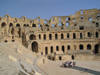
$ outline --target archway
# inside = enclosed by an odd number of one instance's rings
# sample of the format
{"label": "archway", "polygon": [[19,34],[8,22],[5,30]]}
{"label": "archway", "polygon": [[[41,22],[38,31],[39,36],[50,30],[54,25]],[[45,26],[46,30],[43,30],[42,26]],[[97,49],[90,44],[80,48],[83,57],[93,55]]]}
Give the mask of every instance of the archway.
{"label": "archway", "polygon": [[45,55],[48,54],[48,47],[45,47]]}
{"label": "archway", "polygon": [[95,46],[95,53],[96,55],[99,51],[99,45],[97,43]]}
{"label": "archway", "polygon": [[72,55],[72,60],[74,60],[74,55]]}
{"label": "archway", "polygon": [[37,42],[33,42],[31,45],[32,51],[38,53],[38,43]]}
{"label": "archway", "polygon": [[36,40],[36,36],[33,34],[30,35],[30,40]]}
{"label": "archway", "polygon": [[85,49],[84,48],[83,45],[80,45],[79,48],[81,50]]}
{"label": "archway", "polygon": [[64,54],[65,51],[64,46],[62,46],[62,50]]}
{"label": "archway", "polygon": [[87,46],[88,51],[89,50],[91,50],[91,45],[89,43]]}

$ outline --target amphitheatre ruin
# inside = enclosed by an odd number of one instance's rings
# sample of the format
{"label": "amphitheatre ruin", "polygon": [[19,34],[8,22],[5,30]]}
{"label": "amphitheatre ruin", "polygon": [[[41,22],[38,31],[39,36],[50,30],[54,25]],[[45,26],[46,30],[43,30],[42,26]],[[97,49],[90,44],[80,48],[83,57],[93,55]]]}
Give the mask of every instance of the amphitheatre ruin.
{"label": "amphitheatre ruin", "polygon": [[[20,17],[22,18],[11,17],[7,13],[4,17],[0,17],[0,66],[0,75],[68,75],[74,75],[75,73],[78,75],[87,75],[84,73],[82,73],[79,71],[78,70],[84,70],[85,66],[88,67],[89,67],[89,71],[88,75],[100,75],[100,28],[100,9],[89,9],[85,10],[82,10],[76,11],[75,15],[63,16],[52,16],[49,20],[47,19],[42,19],[39,17],[38,17],[35,19],[28,19],[24,16]],[[71,69],[62,68],[61,69],[60,64],[65,61],[76,61],[76,67]]]}

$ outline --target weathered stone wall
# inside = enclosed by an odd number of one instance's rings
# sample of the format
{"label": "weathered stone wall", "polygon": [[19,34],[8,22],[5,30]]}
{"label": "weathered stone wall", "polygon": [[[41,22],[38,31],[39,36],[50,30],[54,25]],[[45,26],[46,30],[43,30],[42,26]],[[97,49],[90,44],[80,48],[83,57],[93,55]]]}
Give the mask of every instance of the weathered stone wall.
{"label": "weathered stone wall", "polygon": [[7,13],[4,17],[0,17],[0,42],[19,42],[21,43],[29,49],[37,53],[41,53],[41,55],[44,55],[54,53],[57,51],[63,51],[65,54],[68,53],[69,50],[79,50],[77,51],[84,50],[91,50],[91,53],[95,53],[96,54],[100,53],[100,9],[91,9],[87,10],[80,10],[75,13],[75,15],[65,16],[54,16],[49,19],[50,20],[44,19],[40,19],[42,18],[38,17],[35,19],[28,19],[24,16],[20,17],[22,18],[10,17]]}

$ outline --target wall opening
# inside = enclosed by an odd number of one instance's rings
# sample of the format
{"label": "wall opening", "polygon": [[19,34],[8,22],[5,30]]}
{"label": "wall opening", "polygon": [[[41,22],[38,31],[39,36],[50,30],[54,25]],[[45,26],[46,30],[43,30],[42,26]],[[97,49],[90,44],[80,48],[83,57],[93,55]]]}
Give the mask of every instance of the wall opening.
{"label": "wall opening", "polygon": [[79,48],[81,50],[83,50],[84,46],[83,48],[83,45],[80,45]]}
{"label": "wall opening", "polygon": [[96,27],[100,26],[99,25],[98,21],[96,24]]}
{"label": "wall opening", "polygon": [[46,40],[46,34],[44,34],[44,40]]}
{"label": "wall opening", "polygon": [[59,21],[61,21],[61,18],[59,18]]}
{"label": "wall opening", "polygon": [[92,21],[92,18],[89,18],[89,21]]}
{"label": "wall opening", "polygon": [[70,46],[68,44],[67,49],[70,50]]}
{"label": "wall opening", "polygon": [[53,46],[51,46],[51,53],[53,53]]}
{"label": "wall opening", "polygon": [[41,34],[39,34],[39,39],[41,39]]}
{"label": "wall opening", "polygon": [[33,34],[30,35],[30,40],[36,40],[36,36]]}
{"label": "wall opening", "polygon": [[63,45],[62,48],[63,54],[65,51],[65,49]]}
{"label": "wall opening", "polygon": [[8,42],[6,39],[4,42]]}
{"label": "wall opening", "polygon": [[12,40],[12,42],[15,42],[15,40]]}
{"label": "wall opening", "polygon": [[79,30],[83,30],[84,28],[84,26],[79,27]]}
{"label": "wall opening", "polygon": [[45,47],[45,55],[48,54],[48,47]]}
{"label": "wall opening", "polygon": [[69,38],[69,33],[67,33],[67,38]]}
{"label": "wall opening", "polygon": [[73,33],[73,39],[76,39],[76,35],[77,34]]}
{"label": "wall opening", "polygon": [[96,38],[100,37],[98,36],[98,32],[96,32]]}
{"label": "wall opening", "polygon": [[80,37],[82,40],[82,33],[80,33]]}
{"label": "wall opening", "polygon": [[32,51],[38,53],[38,43],[37,42],[33,42],[31,45]]}
{"label": "wall opening", "polygon": [[88,37],[91,37],[91,33],[89,32],[87,33]]}
{"label": "wall opening", "polygon": [[56,51],[59,51],[59,46],[56,46]]}
{"label": "wall opening", "polygon": [[81,16],[81,21],[83,21],[83,16]]}
{"label": "wall opening", "polygon": [[98,54],[99,52],[99,45],[97,43],[95,46],[95,54]]}
{"label": "wall opening", "polygon": [[66,27],[70,25],[69,24],[67,21],[66,26]]}
{"label": "wall opening", "polygon": [[55,35],[55,39],[58,39],[58,35],[56,33]]}
{"label": "wall opening", "polygon": [[91,45],[89,43],[87,46],[87,50],[91,50]]}
{"label": "wall opening", "polygon": [[63,57],[59,56],[59,60],[62,60],[62,58]]}
{"label": "wall opening", "polygon": [[53,35],[49,34],[49,40],[52,40],[52,36]]}
{"label": "wall opening", "polygon": [[72,55],[72,60],[74,60],[74,55]]}
{"label": "wall opening", "polygon": [[20,24],[17,24],[16,27],[20,27]]}
{"label": "wall opening", "polygon": [[10,22],[9,27],[12,27],[14,25],[11,23]]}
{"label": "wall opening", "polygon": [[32,27],[36,27],[36,24],[32,24]]}
{"label": "wall opening", "polygon": [[65,38],[64,37],[63,33],[62,35],[61,33],[61,39]]}
{"label": "wall opening", "polygon": [[13,27],[11,30],[11,34],[15,35],[14,34],[15,31]]}

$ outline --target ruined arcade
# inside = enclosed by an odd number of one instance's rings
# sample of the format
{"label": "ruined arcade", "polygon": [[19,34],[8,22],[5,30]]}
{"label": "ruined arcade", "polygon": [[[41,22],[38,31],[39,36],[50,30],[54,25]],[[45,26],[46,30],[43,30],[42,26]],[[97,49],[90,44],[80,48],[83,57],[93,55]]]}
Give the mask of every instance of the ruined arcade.
{"label": "ruined arcade", "polygon": [[[74,58],[74,55],[77,54],[77,53],[80,54],[84,53],[91,54],[100,54],[100,9],[90,9],[86,10],[80,10],[75,13],[75,15],[65,16],[54,16],[49,19],[50,20],[44,19],[40,19],[42,18],[38,17],[35,19],[28,19],[24,16],[20,17],[22,18],[11,17],[7,13],[4,17],[0,17],[0,42],[18,42],[20,43],[30,50],[37,53],[41,55],[47,55],[58,54],[62,54],[66,55],[67,54],[71,54],[73,55],[72,58]],[[60,58],[58,55],[59,59],[62,59],[61,55]]]}

